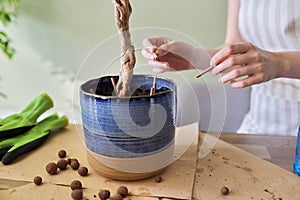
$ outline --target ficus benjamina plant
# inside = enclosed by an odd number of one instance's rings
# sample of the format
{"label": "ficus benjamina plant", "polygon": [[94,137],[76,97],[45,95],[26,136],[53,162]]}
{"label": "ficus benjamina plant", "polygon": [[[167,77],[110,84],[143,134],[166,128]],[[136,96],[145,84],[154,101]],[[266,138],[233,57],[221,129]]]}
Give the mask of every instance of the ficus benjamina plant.
{"label": "ficus benjamina plant", "polygon": [[[10,59],[12,58],[15,53],[15,49],[12,45],[12,43],[11,39],[7,33],[3,30],[3,26],[4,27],[11,23],[15,20],[17,15],[17,11],[19,7],[20,0],[0,0],[0,48],[5,55]],[[4,98],[7,96],[2,92],[0,90],[0,98]],[[1,81],[1,76],[0,79]]]}
{"label": "ficus benjamina plant", "polygon": [[[20,0],[0,0],[0,22],[3,26],[4,27],[11,23],[16,19],[18,7],[19,7]],[[11,39],[7,33],[3,30],[1,29],[1,25],[0,27],[0,47],[2,51],[8,58],[12,58],[15,52],[15,50],[13,46],[12,45]]]}

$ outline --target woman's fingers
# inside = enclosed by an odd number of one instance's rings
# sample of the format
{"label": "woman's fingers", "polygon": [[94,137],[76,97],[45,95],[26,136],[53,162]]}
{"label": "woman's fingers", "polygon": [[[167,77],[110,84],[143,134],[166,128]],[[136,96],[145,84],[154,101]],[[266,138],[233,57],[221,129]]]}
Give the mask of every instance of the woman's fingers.
{"label": "woman's fingers", "polygon": [[[172,42],[170,39],[163,37],[157,37],[155,38],[147,38],[143,40],[143,44],[145,51],[146,51],[148,52],[145,57],[148,59],[151,58],[151,59],[156,56],[162,56],[168,53],[169,49],[168,48],[173,46],[168,44]],[[151,54],[153,55],[150,55]]]}
{"label": "woman's fingers", "polygon": [[142,50],[142,54],[149,62],[149,64],[153,66],[153,70],[155,73],[159,73],[172,70],[181,70],[192,69],[196,67],[190,62],[190,58],[194,56],[192,54],[194,50],[194,47],[185,43],[177,41],[173,41],[163,37],[158,37],[156,38],[148,38],[143,40],[144,47]]}
{"label": "woman's fingers", "polygon": [[162,62],[149,60],[148,63],[150,65],[154,68],[152,68],[153,73],[162,73],[168,71],[170,71],[171,67],[170,69],[170,66],[168,62]]}
{"label": "woman's fingers", "polygon": [[264,75],[263,71],[261,71],[259,67],[257,67],[253,64],[251,65],[243,65],[237,66],[233,69],[223,75],[219,78],[219,82],[224,83],[230,82],[228,83],[230,83],[232,87],[239,88],[241,88],[249,86],[255,84],[260,83],[264,81]]}
{"label": "woman's fingers", "polygon": [[155,49],[153,48],[143,48],[141,53],[142,53],[143,56],[148,60],[155,60],[155,56],[153,52],[155,52]]}
{"label": "woman's fingers", "polygon": [[154,47],[156,48],[161,46],[161,45],[169,43],[172,40],[167,39],[169,38],[161,37],[158,37],[154,38],[147,38],[143,40],[143,46],[146,47]]}
{"label": "woman's fingers", "polygon": [[214,68],[212,71],[212,74],[216,75],[225,71],[233,67],[237,66],[250,64],[253,61],[249,55],[250,54],[237,54],[228,57],[216,66]]}
{"label": "woman's fingers", "polygon": [[171,70],[170,65],[168,62],[159,61],[157,60],[157,56],[164,56],[160,54],[167,54],[162,52],[164,51],[162,50],[158,52],[157,46],[156,45],[160,46],[165,44],[165,42],[168,42],[166,38],[148,38],[144,40],[143,41],[144,48],[142,50],[142,55],[148,60],[148,64],[152,66],[152,69],[153,73],[162,73]]}
{"label": "woman's fingers", "polygon": [[154,38],[147,38],[143,40],[143,46],[146,47],[151,47],[156,46]]}
{"label": "woman's fingers", "polygon": [[221,76],[219,79],[220,82],[223,83],[229,82],[244,76],[250,75],[254,73],[252,67],[245,65],[247,66],[240,65],[242,66],[237,66],[233,69]]}
{"label": "woman's fingers", "polygon": [[259,74],[253,74],[248,76],[243,79],[239,80],[232,80],[230,83],[230,85],[234,88],[243,88],[256,84],[261,83],[261,75]]}
{"label": "woman's fingers", "polygon": [[220,63],[222,62],[229,57],[233,55],[240,54],[242,54],[248,51],[254,47],[249,43],[240,43],[238,44],[233,44],[227,45],[227,46],[223,48],[213,56],[211,60],[211,64],[212,66],[216,66]]}

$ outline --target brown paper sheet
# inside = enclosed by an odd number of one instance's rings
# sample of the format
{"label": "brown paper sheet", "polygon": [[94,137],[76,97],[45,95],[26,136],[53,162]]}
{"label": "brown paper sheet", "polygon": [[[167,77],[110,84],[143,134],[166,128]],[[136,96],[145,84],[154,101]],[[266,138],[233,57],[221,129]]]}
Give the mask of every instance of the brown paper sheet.
{"label": "brown paper sheet", "polygon": [[[57,196],[56,192],[63,196],[70,196],[69,187],[61,186],[57,188],[57,185],[69,185],[73,180],[77,179],[81,181],[84,187],[93,191],[98,191],[105,188],[116,192],[116,188],[121,185],[126,185],[132,195],[137,196],[174,198],[183,199],[191,199],[197,156],[197,137],[188,150],[184,154],[161,173],[164,180],[160,183],[155,182],[154,178],[144,179],[146,180],[128,182],[112,180],[98,175],[88,163],[86,159],[86,151],[84,146],[78,135],[75,125],[71,125],[62,131],[55,133],[39,148],[25,155],[12,164],[5,166],[0,163],[0,178],[5,179],[25,181],[32,181],[34,176],[38,175],[42,177],[45,183],[43,187],[24,186],[15,189],[13,193],[7,190],[0,191],[0,196],[4,195],[8,196],[13,195],[31,196],[32,193],[36,193],[37,198],[31,199],[39,199],[38,195],[45,197],[47,194],[52,195],[51,191],[53,190],[53,200]],[[56,153],[61,149],[67,150],[67,158],[77,158],[82,166],[86,166],[89,170],[89,175],[85,177],[81,177],[77,172],[69,167],[67,170],[61,171],[57,174],[52,176],[46,173],[45,168],[46,164],[50,162],[55,162],[59,159]],[[193,124],[185,127],[180,127],[180,132],[187,133],[192,131],[198,133],[197,124]],[[25,192],[29,188],[33,188],[32,192]],[[49,192],[42,195],[43,190]],[[81,131],[81,127],[77,130]]]}
{"label": "brown paper sheet", "polygon": [[[196,178],[194,196],[196,199],[205,200],[215,199],[213,200],[224,199],[239,200],[243,199],[248,200],[254,199],[279,200],[293,200],[300,199],[300,178],[296,175],[284,169],[274,165],[251,154],[241,149],[220,140],[218,142],[207,156],[198,161],[196,172]],[[221,194],[220,189],[224,186],[229,187],[230,193],[226,196]],[[204,137],[213,137],[207,134],[203,134],[200,136],[201,140],[199,146],[203,145]]]}

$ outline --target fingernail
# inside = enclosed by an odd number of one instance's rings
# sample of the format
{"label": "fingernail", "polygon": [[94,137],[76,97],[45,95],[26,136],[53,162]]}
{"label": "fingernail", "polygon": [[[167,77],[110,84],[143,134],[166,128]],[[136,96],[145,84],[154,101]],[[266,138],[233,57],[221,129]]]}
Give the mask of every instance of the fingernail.
{"label": "fingernail", "polygon": [[146,49],[150,52],[152,53],[153,51],[153,47],[145,47],[145,49]]}
{"label": "fingernail", "polygon": [[213,75],[217,75],[217,72],[214,68],[211,72]]}
{"label": "fingernail", "polygon": [[155,53],[158,55],[162,55],[163,53],[163,51],[159,49],[155,49]]}

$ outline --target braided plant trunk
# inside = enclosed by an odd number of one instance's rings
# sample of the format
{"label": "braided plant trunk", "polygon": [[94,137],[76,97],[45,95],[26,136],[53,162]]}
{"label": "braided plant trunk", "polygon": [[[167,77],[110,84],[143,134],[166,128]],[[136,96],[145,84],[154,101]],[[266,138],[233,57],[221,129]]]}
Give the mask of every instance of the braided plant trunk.
{"label": "braided plant trunk", "polygon": [[121,69],[119,73],[119,80],[115,89],[116,95],[120,97],[124,96],[128,96],[130,91],[130,84],[132,79],[133,71],[136,61],[134,46],[132,44],[129,29],[129,20],[132,10],[129,0],[113,0],[115,11],[115,24],[118,31],[120,37],[121,47],[121,56],[120,60],[121,64]]}

